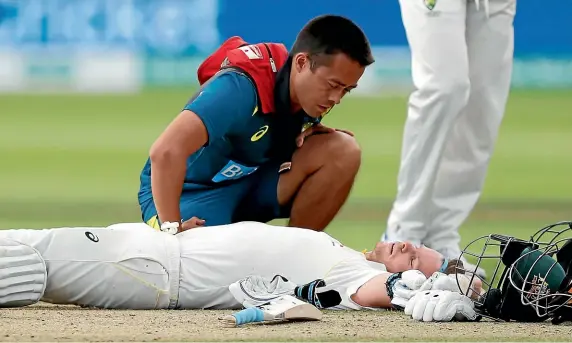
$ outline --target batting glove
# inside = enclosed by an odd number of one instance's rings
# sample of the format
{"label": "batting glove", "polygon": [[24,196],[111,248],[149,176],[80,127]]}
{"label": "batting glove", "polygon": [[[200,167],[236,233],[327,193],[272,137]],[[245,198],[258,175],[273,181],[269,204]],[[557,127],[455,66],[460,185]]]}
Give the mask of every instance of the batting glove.
{"label": "batting glove", "polygon": [[431,276],[419,289],[419,291],[440,290],[459,291],[459,288],[455,279],[455,275],[449,275],[439,272],[434,272]]}
{"label": "batting glove", "polygon": [[471,278],[465,275],[461,274],[451,274],[447,275],[440,272],[436,272],[420,287],[419,291],[438,290],[446,290],[454,292],[458,292],[465,295],[470,296],[473,292],[474,289],[471,285]]}
{"label": "batting glove", "polygon": [[432,322],[466,321],[474,321],[479,319],[477,314],[474,309],[474,304],[469,298],[457,292],[453,292],[448,290],[433,290],[419,292],[408,301],[404,311],[406,315],[410,315],[415,320],[419,321]]}
{"label": "batting glove", "polygon": [[283,295],[291,294],[297,285],[289,281],[284,277],[280,275],[276,275],[271,279],[266,278],[258,275],[252,275],[235,282],[229,285],[229,290],[236,300],[246,308],[254,307],[263,305]]}
{"label": "batting glove", "polygon": [[401,309],[405,308],[407,301],[415,295],[419,290],[421,286],[425,283],[427,279],[424,274],[417,270],[409,270],[404,272],[391,275],[386,284],[389,297],[390,296],[392,305],[397,309]]}

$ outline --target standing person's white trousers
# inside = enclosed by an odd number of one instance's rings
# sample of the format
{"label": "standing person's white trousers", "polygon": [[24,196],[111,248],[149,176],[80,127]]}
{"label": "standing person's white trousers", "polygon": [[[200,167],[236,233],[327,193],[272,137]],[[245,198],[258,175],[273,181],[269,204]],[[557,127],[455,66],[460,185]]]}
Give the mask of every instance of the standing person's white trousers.
{"label": "standing person's white trousers", "polygon": [[412,74],[415,91],[410,95],[407,120],[405,124],[398,181],[398,192],[390,214],[384,239],[406,241],[426,245],[450,257],[458,257],[460,240],[458,229],[468,216],[479,199],[504,113],[509,92],[512,69],[514,40],[513,21],[516,10],[516,0],[436,0],[432,10],[428,0],[400,0],[402,18],[412,54]]}

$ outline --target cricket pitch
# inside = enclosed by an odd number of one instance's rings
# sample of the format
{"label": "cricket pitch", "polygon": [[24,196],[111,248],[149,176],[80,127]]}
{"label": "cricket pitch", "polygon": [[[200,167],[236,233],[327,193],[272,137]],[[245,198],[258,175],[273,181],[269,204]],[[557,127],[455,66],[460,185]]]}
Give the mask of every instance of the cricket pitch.
{"label": "cricket pitch", "polygon": [[225,328],[218,319],[230,311],[188,310],[167,310],[145,311],[88,309],[75,306],[59,306],[41,303],[27,308],[1,309],[0,332],[0,341],[482,341],[569,341],[572,337],[572,325],[566,324],[555,326],[548,322],[537,324],[504,323],[487,321],[475,323],[424,323],[416,322],[399,312],[375,311],[324,311],[323,320],[316,322],[279,323],[247,325],[239,328]]}

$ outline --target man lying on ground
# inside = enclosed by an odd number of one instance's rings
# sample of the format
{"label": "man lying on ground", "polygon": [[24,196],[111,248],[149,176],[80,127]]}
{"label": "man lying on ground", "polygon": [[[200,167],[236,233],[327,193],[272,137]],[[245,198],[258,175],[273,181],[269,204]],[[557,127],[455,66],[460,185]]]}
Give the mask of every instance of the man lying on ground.
{"label": "man lying on ground", "polygon": [[[279,227],[257,222],[243,222],[221,226],[197,228],[174,235],[154,230],[143,223],[116,224],[106,228],[84,227],[35,230],[0,230],[0,307],[13,307],[30,305],[40,300],[57,304],[71,304],[116,309],[239,309],[243,306],[229,290],[229,285],[252,275],[270,279],[279,274],[297,285],[304,285],[321,278],[329,288],[337,290],[341,298],[338,309],[391,308],[397,303],[403,308],[408,299],[397,299],[402,292],[395,289],[408,290],[411,283],[419,286],[437,271],[448,272],[458,262],[446,260],[440,253],[425,247],[417,247],[407,243],[377,243],[372,251],[364,253],[348,248],[326,233],[290,227]],[[412,273],[402,273],[410,270],[417,271]]]}

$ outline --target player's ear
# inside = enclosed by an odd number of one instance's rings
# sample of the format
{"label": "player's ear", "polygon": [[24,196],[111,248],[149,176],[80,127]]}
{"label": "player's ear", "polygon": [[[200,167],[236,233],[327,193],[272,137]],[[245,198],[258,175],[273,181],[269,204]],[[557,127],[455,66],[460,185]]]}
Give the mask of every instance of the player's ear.
{"label": "player's ear", "polygon": [[310,62],[308,58],[307,54],[303,53],[299,53],[295,54],[293,59],[294,61],[294,65],[298,73],[302,71],[309,63]]}

